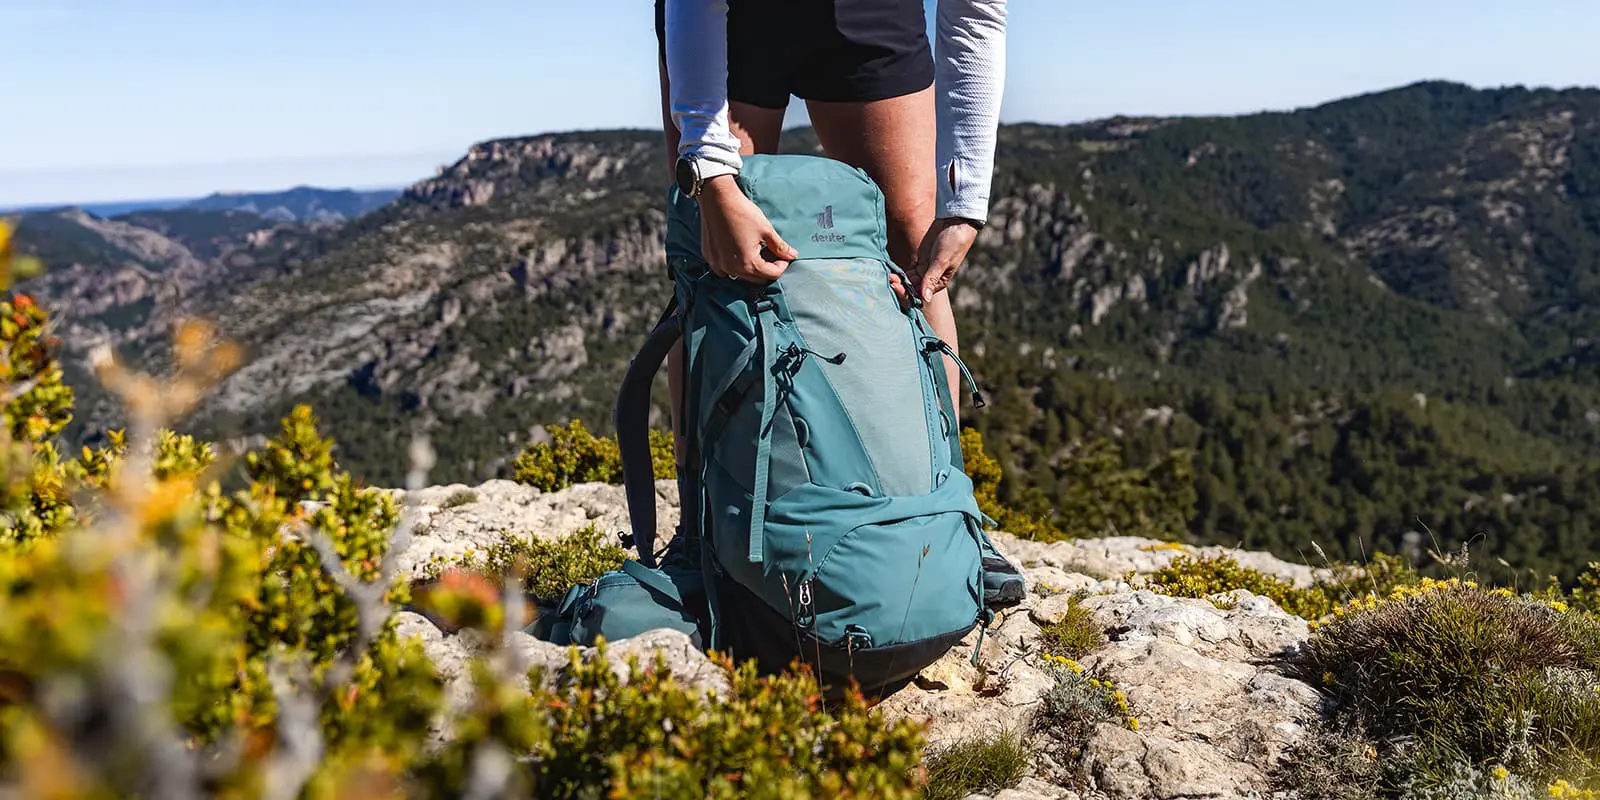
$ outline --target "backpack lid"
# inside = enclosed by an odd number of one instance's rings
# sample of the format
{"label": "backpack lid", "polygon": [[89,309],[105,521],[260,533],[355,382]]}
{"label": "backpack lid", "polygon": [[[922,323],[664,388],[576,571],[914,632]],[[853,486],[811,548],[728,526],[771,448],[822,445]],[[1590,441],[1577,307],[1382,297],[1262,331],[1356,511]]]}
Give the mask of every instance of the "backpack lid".
{"label": "backpack lid", "polygon": [[[742,190],[765,214],[780,236],[800,254],[800,259],[865,257],[888,262],[884,199],[879,188],[864,171],[837,160],[815,155],[786,154],[747,156],[737,180]],[[682,196],[674,184],[669,193],[666,251],[670,264],[704,264],[700,246],[700,225],[698,201]]]}

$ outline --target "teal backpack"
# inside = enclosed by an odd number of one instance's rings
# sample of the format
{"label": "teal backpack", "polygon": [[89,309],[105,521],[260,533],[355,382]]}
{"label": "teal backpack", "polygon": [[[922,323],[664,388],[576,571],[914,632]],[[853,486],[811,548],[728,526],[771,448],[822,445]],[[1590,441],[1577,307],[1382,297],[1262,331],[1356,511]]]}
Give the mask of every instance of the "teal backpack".
{"label": "teal backpack", "polygon": [[[986,591],[985,570],[1010,567],[992,550],[963,460],[943,359],[954,352],[933,334],[916,300],[905,308],[890,287],[890,275],[912,284],[887,255],[883,196],[865,173],[836,160],[803,154],[747,157],[739,185],[800,255],[776,281],[764,286],[711,274],[700,252],[698,205],[672,190],[666,252],[677,290],[661,322],[633,360],[622,385],[615,418],[637,559],[589,584],[573,587],[555,613],[535,625],[547,639],[584,643],[621,638],[664,626],[688,633],[701,645],[775,673],[800,660],[836,695],[851,682],[871,693],[906,681],[991,618],[996,590]],[[666,353],[681,338],[685,347],[684,422],[692,472],[679,475],[682,519],[677,537],[659,555],[655,550],[656,509],[647,425],[651,383]],[[1021,600],[1021,577],[1007,569],[1003,603]]]}

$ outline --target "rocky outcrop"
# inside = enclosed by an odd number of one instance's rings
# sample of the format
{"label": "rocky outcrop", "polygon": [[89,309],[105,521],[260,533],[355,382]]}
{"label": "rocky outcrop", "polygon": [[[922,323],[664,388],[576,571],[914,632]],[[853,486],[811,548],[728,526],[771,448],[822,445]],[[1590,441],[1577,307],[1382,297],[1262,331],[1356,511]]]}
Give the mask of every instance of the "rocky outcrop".
{"label": "rocky outcrop", "polygon": [[[508,538],[556,540],[592,526],[605,533],[630,530],[624,487],[598,483],[581,484],[559,492],[547,492],[508,480],[493,480],[474,487],[458,484],[431,487],[411,493],[395,491],[396,498],[408,505],[414,519],[411,543],[399,558],[400,573],[419,579],[429,562],[455,562],[471,551],[481,552]],[[657,542],[666,543],[675,533],[678,521],[678,497],[676,481],[657,481]]]}
{"label": "rocky outcrop", "polygon": [[[1037,756],[1025,782],[993,796],[998,798],[1220,798],[1269,796],[1268,775],[1286,747],[1303,736],[1304,725],[1319,712],[1314,689],[1276,669],[1277,659],[1306,640],[1308,623],[1281,610],[1271,600],[1240,591],[1218,600],[1175,598],[1129,584],[1123,578],[1157,570],[1181,554],[1214,555],[1225,552],[1245,564],[1304,586],[1315,578],[1314,570],[1260,553],[1184,547],[1129,536],[1049,544],[1025,541],[1000,533],[995,543],[1023,568],[1031,589],[1023,603],[998,616],[981,638],[976,632],[878,706],[880,713],[925,722],[930,752],[970,737],[1002,731],[1027,732]],[[594,524],[606,532],[626,530],[626,503],[620,486],[585,484],[550,493],[502,480],[475,486],[438,486],[401,496],[418,520],[403,568],[415,577],[430,559],[450,560],[509,536],[558,538]],[[1085,736],[1068,742],[1041,714],[1046,693],[1056,684],[1051,664],[1041,657],[1041,627],[1060,621],[1070,603],[1079,601],[1103,636],[1103,646],[1078,662],[1088,672],[1123,691],[1138,729],[1119,721],[1099,723]],[[419,636],[448,683],[452,703],[468,698],[464,664],[484,644],[472,633],[446,634],[415,613],[401,616],[401,633]],[[694,685],[715,688],[720,675],[681,633],[657,631],[612,645],[607,656],[619,666],[629,653],[664,652],[671,667]],[[515,633],[514,649],[528,665],[544,665],[550,680],[558,680],[569,661],[568,650]],[[658,482],[659,536],[665,538],[676,526],[676,486]]]}

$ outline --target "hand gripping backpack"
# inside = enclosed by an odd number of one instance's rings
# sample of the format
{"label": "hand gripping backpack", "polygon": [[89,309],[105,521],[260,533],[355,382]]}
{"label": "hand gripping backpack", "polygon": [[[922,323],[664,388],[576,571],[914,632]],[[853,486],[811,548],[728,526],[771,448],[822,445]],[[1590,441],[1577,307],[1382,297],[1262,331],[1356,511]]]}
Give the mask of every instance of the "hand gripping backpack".
{"label": "hand gripping backpack", "polygon": [[[587,643],[600,635],[612,640],[662,626],[684,630],[701,644],[774,672],[803,660],[834,695],[852,681],[869,693],[906,681],[992,617],[985,603],[985,566],[998,563],[962,459],[942,358],[954,352],[932,333],[917,300],[905,308],[890,287],[890,275],[912,284],[887,255],[883,196],[865,172],[835,160],[806,154],[747,157],[738,184],[800,255],[768,286],[722,278],[708,271],[699,247],[698,205],[671,190],[666,251],[677,291],[661,321],[631,364],[618,401],[616,420],[637,560],[567,595],[556,621],[565,640]],[[683,410],[691,472],[678,475],[683,523],[662,560],[654,550],[655,497],[647,431],[650,384],[666,353],[681,337],[688,365]]]}

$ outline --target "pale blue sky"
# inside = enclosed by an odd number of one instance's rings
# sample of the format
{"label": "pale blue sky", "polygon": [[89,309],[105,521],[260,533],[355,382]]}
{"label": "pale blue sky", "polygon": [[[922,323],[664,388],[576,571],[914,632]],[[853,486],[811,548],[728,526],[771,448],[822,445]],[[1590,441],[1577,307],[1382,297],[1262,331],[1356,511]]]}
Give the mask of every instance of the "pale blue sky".
{"label": "pale blue sky", "polygon": [[[364,186],[406,184],[457,158],[473,142],[496,137],[599,127],[657,127],[659,118],[650,0],[0,0],[0,104],[0,205],[197,195],[216,190],[268,190],[303,183]],[[1293,107],[1439,77],[1478,85],[1600,86],[1600,58],[1594,54],[1600,7],[1594,0],[1321,0],[1131,0],[1093,3],[1074,0],[1014,0],[1008,70],[1004,120],[1066,122],[1112,115],[1226,113]]]}

